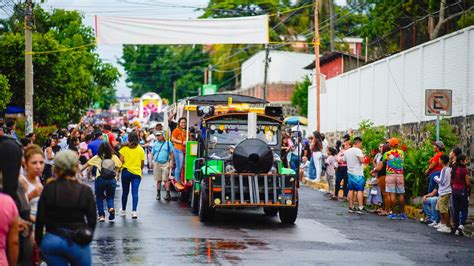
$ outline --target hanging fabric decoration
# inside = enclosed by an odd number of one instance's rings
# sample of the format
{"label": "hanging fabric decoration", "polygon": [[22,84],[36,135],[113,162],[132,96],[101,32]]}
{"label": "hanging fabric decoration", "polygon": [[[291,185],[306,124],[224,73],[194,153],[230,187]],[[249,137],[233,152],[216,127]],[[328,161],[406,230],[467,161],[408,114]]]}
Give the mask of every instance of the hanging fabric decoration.
{"label": "hanging fabric decoration", "polygon": [[97,44],[187,44],[264,44],[269,42],[268,15],[232,18],[210,19],[159,19],[127,17],[95,16],[95,28]]}

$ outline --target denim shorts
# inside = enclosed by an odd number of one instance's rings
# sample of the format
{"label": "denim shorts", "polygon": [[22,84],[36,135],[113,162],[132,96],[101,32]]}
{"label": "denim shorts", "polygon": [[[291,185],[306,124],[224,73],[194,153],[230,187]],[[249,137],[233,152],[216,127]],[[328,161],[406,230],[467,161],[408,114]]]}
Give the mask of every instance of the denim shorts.
{"label": "denim shorts", "polygon": [[365,177],[362,175],[356,175],[349,173],[348,174],[348,190],[357,191],[364,191],[365,183]]}
{"label": "denim shorts", "polygon": [[389,193],[404,194],[405,192],[404,180],[404,176],[400,174],[387,174],[385,178],[386,185],[385,190]]}

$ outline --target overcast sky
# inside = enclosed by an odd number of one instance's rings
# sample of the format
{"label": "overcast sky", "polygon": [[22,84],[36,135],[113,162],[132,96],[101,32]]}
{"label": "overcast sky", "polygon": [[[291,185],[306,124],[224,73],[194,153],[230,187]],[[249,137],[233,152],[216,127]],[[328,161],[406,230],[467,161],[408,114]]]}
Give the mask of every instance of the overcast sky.
{"label": "overcast sky", "polygon": [[[47,0],[42,5],[46,10],[50,10],[54,8],[60,8],[70,10],[77,10],[84,14],[85,18],[85,24],[92,27],[94,26],[93,19],[94,15],[113,16],[127,16],[157,18],[195,18],[202,14],[201,10],[196,12],[196,8],[201,8],[207,6],[208,0],[99,0]],[[130,94],[130,89],[126,87],[124,70],[117,62],[122,54],[122,45],[99,45],[98,50],[100,58],[107,62],[114,64],[123,76],[117,84],[117,97],[128,97]],[[346,0],[336,0],[335,2],[339,4],[345,4]]]}

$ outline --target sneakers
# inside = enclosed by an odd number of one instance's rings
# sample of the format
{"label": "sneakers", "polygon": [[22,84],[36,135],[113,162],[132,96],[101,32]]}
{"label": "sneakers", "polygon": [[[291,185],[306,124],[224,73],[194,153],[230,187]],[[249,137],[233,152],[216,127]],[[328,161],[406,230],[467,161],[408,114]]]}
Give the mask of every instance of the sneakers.
{"label": "sneakers", "polygon": [[171,199],[170,191],[167,191],[166,195],[164,199],[166,201],[170,201]]}
{"label": "sneakers", "polygon": [[398,218],[397,214],[391,213],[389,213],[387,217],[389,219],[394,220],[398,220]]}
{"label": "sneakers", "polygon": [[441,225],[437,230],[438,232],[447,233],[451,233],[451,228],[446,226],[447,225],[442,224]]}
{"label": "sneakers", "polygon": [[460,226],[456,229],[455,234],[455,235],[460,236],[464,236],[464,226],[462,225],[458,225]]}
{"label": "sneakers", "polygon": [[105,222],[105,217],[104,216],[100,216],[99,218],[99,222]]}
{"label": "sneakers", "polygon": [[109,221],[113,222],[115,218],[115,210],[114,208],[110,208],[109,211],[109,218],[108,216]]}
{"label": "sneakers", "polygon": [[407,215],[404,213],[402,213],[398,215],[398,219],[401,220],[406,220],[407,219]]}
{"label": "sneakers", "polygon": [[441,227],[443,224],[441,223],[439,223],[434,226],[432,227],[436,229],[437,229]]}
{"label": "sneakers", "polygon": [[357,209],[355,207],[351,208],[349,206],[348,212],[351,213],[356,213],[357,211]]}
{"label": "sneakers", "polygon": [[433,228],[434,227],[438,225],[438,223],[434,221],[429,224],[428,225],[428,226]]}
{"label": "sneakers", "polygon": [[120,212],[120,216],[123,217],[127,216],[126,215],[126,211],[125,210],[121,210]]}
{"label": "sneakers", "polygon": [[356,209],[356,212],[359,214],[367,214],[368,212],[364,207],[360,207]]}
{"label": "sneakers", "polygon": [[132,219],[138,219],[138,216],[136,211],[132,211]]}

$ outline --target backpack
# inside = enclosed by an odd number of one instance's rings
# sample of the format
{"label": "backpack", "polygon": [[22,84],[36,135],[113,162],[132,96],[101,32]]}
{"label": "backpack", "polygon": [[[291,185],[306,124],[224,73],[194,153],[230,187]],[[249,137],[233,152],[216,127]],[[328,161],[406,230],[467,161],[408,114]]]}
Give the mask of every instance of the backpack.
{"label": "backpack", "polygon": [[111,179],[115,178],[116,174],[116,170],[115,163],[112,159],[103,159],[101,163],[101,169],[99,172],[99,177],[106,179]]}

